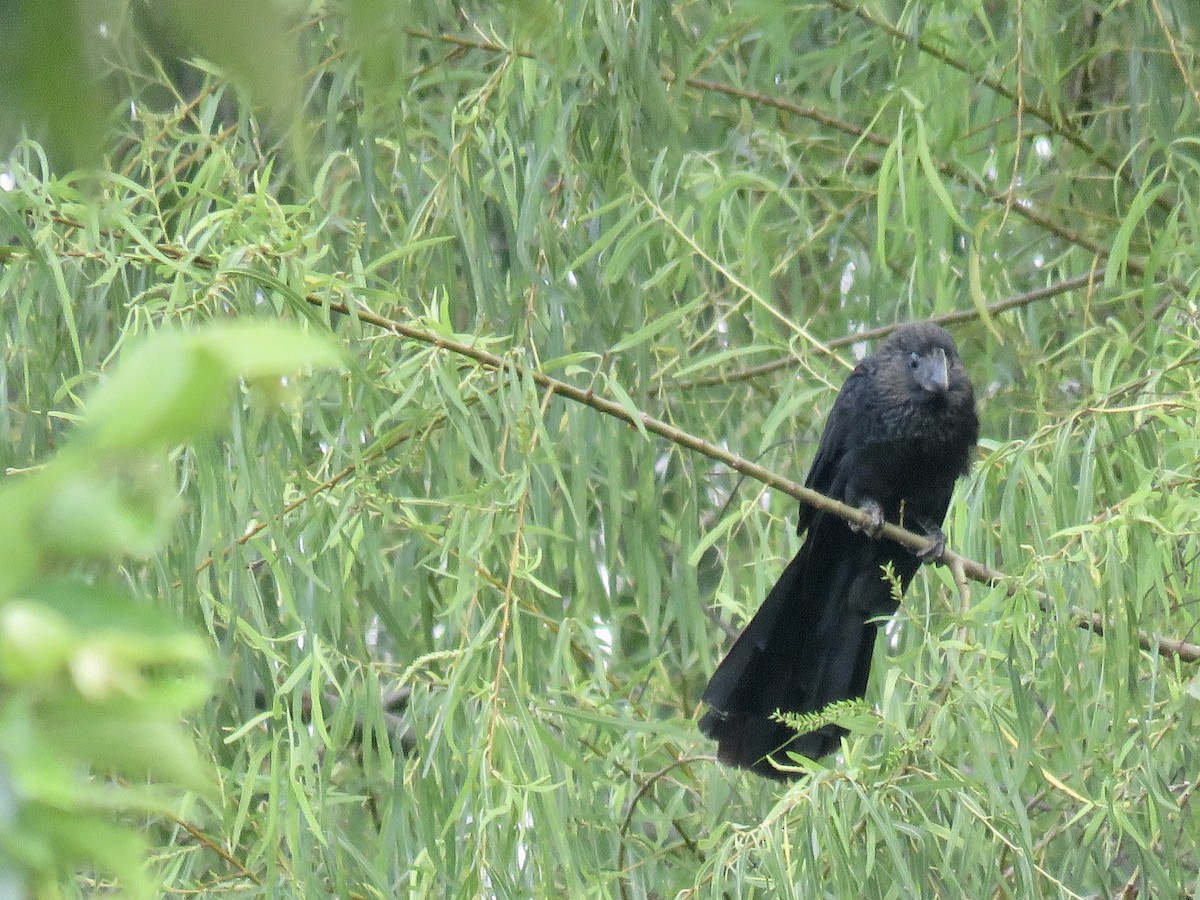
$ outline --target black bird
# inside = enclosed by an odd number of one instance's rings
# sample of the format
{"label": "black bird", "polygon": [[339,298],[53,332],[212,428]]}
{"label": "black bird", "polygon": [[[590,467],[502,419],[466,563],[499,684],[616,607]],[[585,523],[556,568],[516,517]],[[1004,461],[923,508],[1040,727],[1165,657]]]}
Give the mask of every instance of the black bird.
{"label": "black bird", "polygon": [[[805,486],[864,510],[873,521],[865,532],[830,514],[801,504],[797,533],[808,533],[801,548],[709,681],[702,698],[710,707],[699,723],[702,733],[717,740],[720,761],[780,780],[799,776],[789,751],[815,759],[835,751],[845,730],[833,724],[802,735],[771,718],[774,712],[813,713],[836,701],[865,696],[879,617],[891,616],[899,605],[883,569],[889,565],[903,593],[923,560],[939,558],[946,543],[941,527],[957,477],[966,473],[979,434],[972,385],[950,335],[933,323],[912,323],[896,330],[851,372],[833,405]],[[879,535],[884,520],[929,534],[934,545],[919,555]]]}

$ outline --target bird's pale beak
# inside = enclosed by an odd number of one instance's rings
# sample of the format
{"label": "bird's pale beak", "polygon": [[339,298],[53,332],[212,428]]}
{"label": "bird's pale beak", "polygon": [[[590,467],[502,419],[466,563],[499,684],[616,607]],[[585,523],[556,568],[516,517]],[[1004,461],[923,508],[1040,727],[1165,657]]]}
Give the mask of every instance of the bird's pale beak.
{"label": "bird's pale beak", "polygon": [[924,390],[934,393],[940,393],[948,390],[948,363],[945,350],[939,347],[922,356],[915,373],[916,380]]}

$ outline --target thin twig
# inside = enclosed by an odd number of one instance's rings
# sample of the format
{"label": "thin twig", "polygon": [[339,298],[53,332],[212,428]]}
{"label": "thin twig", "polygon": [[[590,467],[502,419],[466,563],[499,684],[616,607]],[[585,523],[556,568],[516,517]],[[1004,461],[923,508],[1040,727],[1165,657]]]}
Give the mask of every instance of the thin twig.
{"label": "thin twig", "polygon": [[[621,896],[626,899],[629,895],[628,888],[628,879],[624,872],[627,855],[626,844],[629,829],[632,823],[633,816],[639,802],[647,793],[654,784],[675,769],[694,761],[704,761],[713,760],[712,756],[685,756],[676,759],[666,766],[646,778],[631,799],[618,833],[619,840],[616,870],[620,875]],[[683,835],[684,843],[694,854],[698,854],[698,847],[687,835]]]}
{"label": "thin twig", "polygon": [[246,879],[257,885],[262,885],[262,879],[248,868],[241,860],[236,858],[216,840],[211,838],[198,828],[182,818],[171,816],[173,820],[203,846],[209,849],[236,870],[236,877]]}

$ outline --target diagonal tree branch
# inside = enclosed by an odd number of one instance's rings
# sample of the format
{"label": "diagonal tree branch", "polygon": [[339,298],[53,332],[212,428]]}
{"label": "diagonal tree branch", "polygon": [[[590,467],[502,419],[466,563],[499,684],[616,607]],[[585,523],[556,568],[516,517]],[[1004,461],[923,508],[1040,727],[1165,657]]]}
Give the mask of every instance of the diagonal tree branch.
{"label": "diagonal tree branch", "polygon": [[[865,526],[863,512],[794,482],[711,443],[643,413],[636,414],[623,406],[533,369],[527,375],[544,388],[699,453],[813,507]],[[310,294],[302,298],[312,306],[352,316],[394,334],[461,355],[494,370],[508,369],[523,371],[516,363],[477,347],[366,311]],[[1020,587],[1001,572],[947,550],[940,561],[973,580],[990,585],[1004,583],[1011,597]],[[1200,662],[1200,646],[1178,638],[1159,637],[1139,629],[1138,638],[1140,647],[1192,663]],[[881,534],[916,552],[928,546],[928,539],[887,522]],[[1107,626],[1101,615],[1073,605],[1068,609],[1077,626],[1103,636]],[[178,260],[186,259],[207,271],[215,266],[211,259],[186,252],[173,244],[161,243],[153,247],[167,259]],[[994,305],[1015,306],[1050,294],[1035,291]],[[831,348],[876,335],[869,332],[829,342]],[[253,270],[239,269],[233,272],[261,280],[271,288],[281,287],[271,279],[261,279]],[[1054,611],[1051,599],[1043,592],[1036,593],[1040,607],[1047,612]],[[348,469],[314,491],[325,490],[351,473]],[[78,223],[64,218],[59,223],[74,228],[83,227]],[[1084,279],[1084,283],[1100,276],[1094,272],[1071,280]],[[1040,290],[1046,293],[1069,283]],[[211,559],[202,562],[198,570],[211,564]],[[972,313],[948,314],[969,317]]]}
{"label": "diagonal tree branch", "polygon": [[[330,302],[314,295],[304,297],[311,305],[350,316],[388,332],[474,360],[478,364],[497,371],[506,370],[519,373],[546,390],[625,422],[646,433],[651,433],[691,450],[784,493],[810,506],[864,527],[872,524],[862,511],[783,477],[768,469],[656,418],[550,376],[536,369],[523,368],[514,361],[470,344],[339,302]],[[999,571],[946,549],[941,561],[973,580],[990,585],[1004,585],[1010,597],[1020,591],[1020,585]],[[1200,646],[1180,639],[1161,637],[1139,630],[1138,641],[1143,649],[1193,663],[1200,662]],[[881,535],[915,552],[926,549],[931,542],[925,537],[886,522]],[[1078,626],[1103,636],[1108,625],[1100,614],[1072,605],[1068,611]],[[1055,605],[1044,592],[1035,592],[1039,605],[1047,612],[1055,612]]]}

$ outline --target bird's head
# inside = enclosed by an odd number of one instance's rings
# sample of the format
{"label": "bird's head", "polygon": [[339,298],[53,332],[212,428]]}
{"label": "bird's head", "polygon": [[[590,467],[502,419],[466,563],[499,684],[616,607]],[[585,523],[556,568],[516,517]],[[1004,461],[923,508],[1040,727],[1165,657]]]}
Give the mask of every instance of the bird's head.
{"label": "bird's head", "polygon": [[905,324],[892,333],[880,348],[879,356],[895,374],[894,381],[908,385],[907,393],[916,397],[945,399],[948,395],[965,393],[970,397],[970,384],[950,333],[929,322]]}

